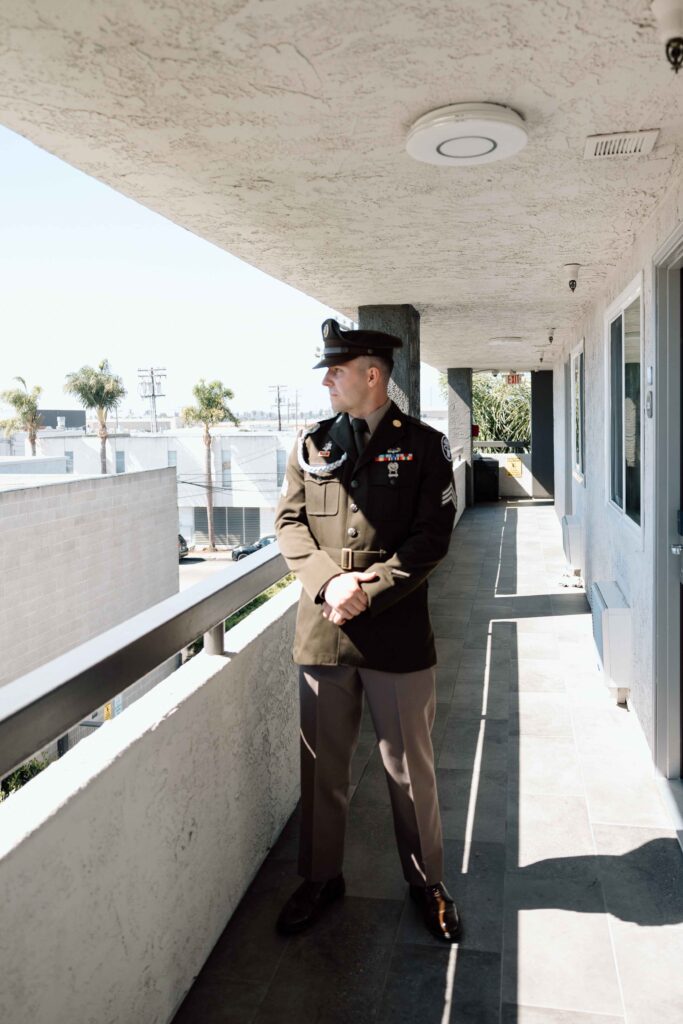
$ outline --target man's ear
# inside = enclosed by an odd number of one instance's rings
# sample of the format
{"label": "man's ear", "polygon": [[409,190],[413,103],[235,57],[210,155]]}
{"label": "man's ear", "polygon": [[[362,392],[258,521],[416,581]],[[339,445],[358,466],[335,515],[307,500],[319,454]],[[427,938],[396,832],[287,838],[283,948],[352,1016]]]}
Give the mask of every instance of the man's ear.
{"label": "man's ear", "polygon": [[376,386],[380,380],[381,375],[379,370],[376,366],[372,365],[368,368],[368,381],[372,386]]}

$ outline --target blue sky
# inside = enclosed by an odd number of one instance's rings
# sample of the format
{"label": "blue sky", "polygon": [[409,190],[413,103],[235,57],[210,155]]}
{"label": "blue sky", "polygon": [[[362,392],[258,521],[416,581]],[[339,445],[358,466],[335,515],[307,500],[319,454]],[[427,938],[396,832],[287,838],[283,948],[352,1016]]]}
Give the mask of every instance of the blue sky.
{"label": "blue sky", "polygon": [[[298,387],[302,409],[327,407],[326,392],[321,386],[322,371],[311,371],[315,349],[320,343],[320,323],[335,312],[81,173],[8,130],[0,127],[0,390],[10,387],[16,375],[43,386],[42,406],[49,408],[70,406],[73,402],[63,392],[64,375],[106,357],[129,390],[120,410],[142,412],[146,405],[137,392],[137,369],[159,365],[167,368],[166,397],[159,401],[159,410],[172,412],[192,402],[191,387],[200,377],[220,379],[235,392],[234,409],[268,408],[274,401],[268,385],[287,384],[291,398]],[[423,406],[441,405],[434,370],[423,366]]]}

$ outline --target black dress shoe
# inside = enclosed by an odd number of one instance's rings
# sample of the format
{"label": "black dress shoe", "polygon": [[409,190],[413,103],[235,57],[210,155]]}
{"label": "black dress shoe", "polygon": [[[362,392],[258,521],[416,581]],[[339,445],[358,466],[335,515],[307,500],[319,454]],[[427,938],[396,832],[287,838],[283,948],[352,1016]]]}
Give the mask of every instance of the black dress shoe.
{"label": "black dress shoe", "polygon": [[284,906],[277,920],[276,927],[281,934],[293,934],[303,930],[315,922],[329,905],[344,895],[345,891],[345,882],[341,874],[335,878],[322,882],[317,882],[305,880],[288,900]]}
{"label": "black dress shoe", "polygon": [[439,881],[436,885],[426,886],[420,886],[410,885],[410,894],[412,899],[422,907],[425,922],[430,932],[442,940],[453,944],[460,940],[462,929],[460,919],[454,902],[443,883]]}

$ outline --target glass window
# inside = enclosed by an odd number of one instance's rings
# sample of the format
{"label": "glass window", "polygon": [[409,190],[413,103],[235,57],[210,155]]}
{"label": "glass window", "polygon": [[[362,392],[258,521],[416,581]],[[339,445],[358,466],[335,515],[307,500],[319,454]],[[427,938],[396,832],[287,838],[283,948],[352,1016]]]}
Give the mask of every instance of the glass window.
{"label": "glass window", "polygon": [[125,452],[121,451],[116,451],[116,473],[125,473]]}
{"label": "glass window", "polygon": [[177,467],[177,451],[173,450],[167,450],[167,467]]}
{"label": "glass window", "polygon": [[623,509],[623,475],[622,471],[623,453],[623,393],[622,362],[623,358],[622,331],[622,317],[620,316],[610,324],[610,391],[611,395],[610,406],[610,428],[611,474],[610,497],[619,507]]}
{"label": "glass window", "polygon": [[283,482],[286,470],[287,454],[285,450],[279,449],[276,452],[277,463],[276,464],[276,475],[277,479],[276,484],[279,489]]}
{"label": "glass window", "polygon": [[232,488],[231,463],[231,454],[230,449],[222,449],[222,487],[224,491],[230,491]]}
{"label": "glass window", "polygon": [[73,451],[65,451],[66,465],[66,472],[72,474],[74,471],[74,455]]}
{"label": "glass window", "polygon": [[572,355],[571,391],[572,401],[573,466],[574,472],[583,478],[584,472],[584,353],[582,349]]}
{"label": "glass window", "polygon": [[610,496],[612,501],[637,525],[641,522],[641,301],[639,295],[610,323]]}
{"label": "glass window", "polygon": [[634,522],[641,524],[641,498],[640,489],[641,467],[641,408],[640,404],[641,382],[641,360],[640,299],[639,297],[625,309],[623,316],[624,350],[624,459],[625,481],[625,512]]}

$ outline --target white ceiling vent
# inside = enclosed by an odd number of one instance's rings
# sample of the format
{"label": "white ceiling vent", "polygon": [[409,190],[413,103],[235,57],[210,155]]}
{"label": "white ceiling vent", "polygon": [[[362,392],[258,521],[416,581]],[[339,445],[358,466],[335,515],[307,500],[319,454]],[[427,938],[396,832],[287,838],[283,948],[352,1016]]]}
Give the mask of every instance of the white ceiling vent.
{"label": "white ceiling vent", "polygon": [[652,151],[659,133],[659,129],[625,132],[591,136],[587,138],[584,154],[584,159],[597,159],[646,155]]}

